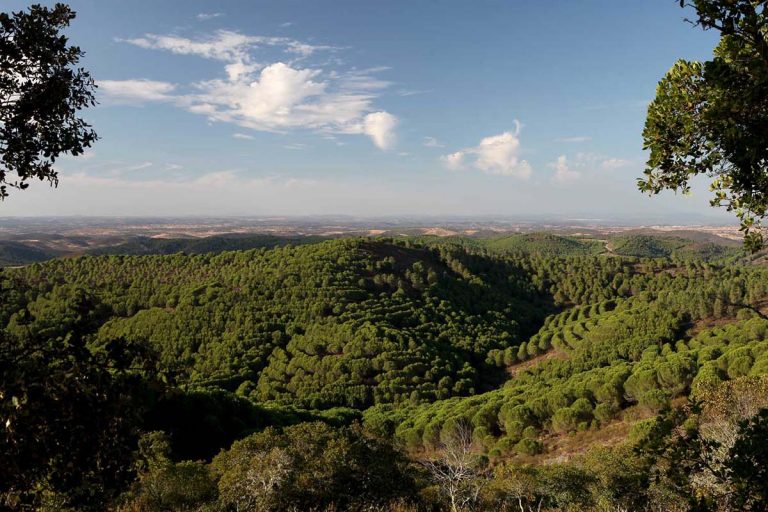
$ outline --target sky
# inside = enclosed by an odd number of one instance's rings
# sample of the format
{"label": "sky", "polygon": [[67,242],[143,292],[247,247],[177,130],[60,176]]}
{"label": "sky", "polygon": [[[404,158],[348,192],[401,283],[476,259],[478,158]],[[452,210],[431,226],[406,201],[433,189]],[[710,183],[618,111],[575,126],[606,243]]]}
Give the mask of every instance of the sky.
{"label": "sky", "polygon": [[[661,77],[677,59],[708,59],[717,36],[689,25],[676,0],[505,0],[334,1],[72,0],[77,17],[66,34],[87,53],[82,62],[97,81],[99,105],[83,114],[102,138],[85,155],[57,160],[61,183],[55,190],[40,182],[0,203],[0,216],[55,215],[351,215],[552,216],[613,219],[646,217],[674,222],[694,215],[724,217],[709,206],[706,182],[697,182],[690,198],[668,193],[650,199],[636,190],[645,165],[641,134],[647,106]],[[4,0],[4,10],[24,9],[26,2]]]}

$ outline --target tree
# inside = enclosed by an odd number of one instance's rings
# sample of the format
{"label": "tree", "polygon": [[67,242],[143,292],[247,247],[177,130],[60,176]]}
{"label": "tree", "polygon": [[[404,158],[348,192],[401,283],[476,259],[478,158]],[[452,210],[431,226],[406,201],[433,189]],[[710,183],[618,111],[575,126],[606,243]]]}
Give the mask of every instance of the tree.
{"label": "tree", "polygon": [[712,60],[705,62],[678,61],[658,84],[656,97],[649,107],[643,135],[645,149],[651,150],[644,177],[638,180],[639,189],[652,195],[667,189],[689,193],[689,179],[701,174],[712,177],[711,189],[715,195],[710,204],[735,212],[740,220],[747,248],[755,250],[763,245],[761,222],[768,212],[768,12],[764,2],[753,0],[680,0],[681,7],[692,7],[698,17],[692,22],[706,30],[717,30],[722,34]]}
{"label": "tree", "polygon": [[739,425],[739,435],[734,444],[729,451],[722,477],[732,485],[731,500],[735,507],[744,510],[763,510],[768,500],[768,409],[763,409],[751,419],[742,421]]}
{"label": "tree", "polygon": [[448,430],[445,441],[440,446],[439,456],[435,459],[423,461],[422,463],[449,501],[451,512],[458,512],[464,510],[471,510],[477,502],[481,491],[488,479],[488,472],[483,458],[479,456],[473,442],[471,426],[466,422],[458,422],[455,427]]}
{"label": "tree", "polygon": [[200,510],[207,504],[215,501],[217,490],[208,467],[202,462],[191,461],[173,462],[170,457],[171,447],[166,435],[158,431],[145,434],[139,442],[137,467],[138,477],[130,493],[126,494],[124,506],[118,510],[148,512]]}
{"label": "tree", "polygon": [[155,373],[153,357],[143,346],[119,340],[108,341],[97,347],[88,346],[92,327],[90,312],[98,307],[91,298],[78,296],[62,317],[72,319],[65,334],[42,330],[28,311],[24,316],[31,327],[28,332],[17,335],[0,331],[0,458],[4,461],[0,468],[0,505],[18,509],[62,509],[70,506],[80,510],[99,510],[133,476],[130,462],[144,412],[151,398],[149,386],[142,375]]}
{"label": "tree", "polygon": [[[544,510],[595,510],[591,489],[596,479],[586,471],[574,465],[563,464],[541,465],[542,466],[506,464],[498,468],[494,482],[503,503],[508,507],[518,509],[522,512],[540,512]],[[616,507],[604,509],[620,511],[624,509]]]}
{"label": "tree", "polygon": [[230,449],[222,452],[214,458],[211,468],[218,487],[220,505],[229,509],[255,511],[306,510],[324,510],[332,506],[342,510],[359,510],[363,505],[382,506],[389,501],[408,496],[413,492],[413,482],[401,454],[388,444],[363,434],[358,424],[337,429],[321,422],[295,424],[282,430],[271,427],[233,443]]}
{"label": "tree", "polygon": [[81,109],[95,105],[94,82],[87,70],[76,67],[84,53],[78,46],[69,46],[67,37],[61,34],[75,16],[74,12],[65,4],[56,4],[52,9],[35,4],[26,12],[0,13],[0,200],[9,195],[8,188],[26,189],[32,179],[46,180],[54,185],[58,185],[58,175],[53,166],[57,158],[63,154],[80,155],[97,139],[97,135],[85,121],[76,115]]}

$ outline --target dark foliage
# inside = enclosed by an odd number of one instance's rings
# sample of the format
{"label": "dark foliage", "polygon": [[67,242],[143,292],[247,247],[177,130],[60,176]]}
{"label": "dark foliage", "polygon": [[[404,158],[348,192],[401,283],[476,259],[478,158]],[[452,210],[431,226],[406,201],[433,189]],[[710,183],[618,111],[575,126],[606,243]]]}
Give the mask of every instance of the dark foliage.
{"label": "dark foliage", "polygon": [[78,111],[95,104],[94,92],[95,84],[89,73],[76,65],[84,54],[79,47],[69,45],[68,38],[61,33],[75,17],[75,13],[65,4],[57,4],[52,8],[34,4],[28,11],[0,14],[0,200],[9,195],[8,187],[25,189],[33,179],[45,180],[55,185],[59,180],[53,164],[61,154],[80,155],[97,139],[96,134],[84,120],[78,117]]}

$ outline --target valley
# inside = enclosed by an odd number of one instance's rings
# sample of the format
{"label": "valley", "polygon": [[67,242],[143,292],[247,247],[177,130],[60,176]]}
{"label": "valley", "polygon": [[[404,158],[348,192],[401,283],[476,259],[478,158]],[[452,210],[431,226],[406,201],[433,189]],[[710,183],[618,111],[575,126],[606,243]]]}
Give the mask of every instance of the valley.
{"label": "valley", "polygon": [[[136,419],[141,430],[163,432],[168,441],[168,472],[197,460],[213,464],[253,433],[320,423],[342,432],[359,427],[365,436],[394,447],[403,458],[402,476],[430,490],[427,461],[440,460],[458,436],[465,435],[472,456],[486,461],[471,471],[471,481],[503,486],[514,473],[555,468],[576,473],[558,485],[570,486],[607,468],[611,458],[620,454],[642,495],[659,491],[646,475],[660,462],[643,446],[675,437],[665,427],[671,414],[682,414],[697,400],[706,400],[725,385],[762,386],[768,373],[768,270],[760,258],[707,232],[663,233],[635,229],[592,237],[533,231],[486,238],[416,234],[395,237],[250,235],[176,239],[146,238],[100,249],[87,256],[68,256],[4,271],[0,320],[6,336],[23,344],[43,339],[76,339],[94,353],[151,361],[153,370],[125,370],[145,384],[151,399]],[[616,484],[595,481],[575,503],[596,503],[610,495],[613,504],[635,499]],[[481,498],[489,503],[507,498],[489,491]],[[427,504],[413,494],[407,499],[417,508]],[[532,495],[558,500],[542,487]],[[311,500],[340,500],[313,493]],[[396,499],[390,494],[366,500]]]}

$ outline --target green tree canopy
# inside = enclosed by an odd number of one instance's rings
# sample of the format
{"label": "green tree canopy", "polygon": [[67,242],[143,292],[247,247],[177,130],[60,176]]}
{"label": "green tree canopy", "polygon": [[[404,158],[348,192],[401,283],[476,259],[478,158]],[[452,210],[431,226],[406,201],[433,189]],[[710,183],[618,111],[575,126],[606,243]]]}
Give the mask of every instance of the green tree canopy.
{"label": "green tree canopy", "polygon": [[74,12],[65,4],[56,4],[52,9],[35,4],[26,12],[0,13],[0,200],[8,196],[8,187],[26,189],[30,179],[48,180],[53,185],[58,183],[57,173],[53,166],[56,158],[63,154],[80,155],[96,140],[97,135],[86,122],[77,115],[79,110],[95,104],[94,92],[95,84],[89,73],[76,65],[84,53],[79,47],[68,45],[68,40],[61,32],[75,16]]}
{"label": "green tree canopy", "polygon": [[698,17],[692,22],[706,30],[712,29],[721,32],[721,39],[714,51],[713,59],[705,62],[677,61],[658,85],[656,98],[649,107],[644,132],[644,148],[651,151],[644,177],[639,180],[640,191],[656,194],[666,189],[690,192],[690,178],[702,174],[712,178],[711,187],[714,194],[711,204],[735,212],[739,218],[747,247],[754,250],[763,245],[761,221],[768,211],[768,28],[765,2],[753,0],[680,0],[681,6],[694,8]]}

